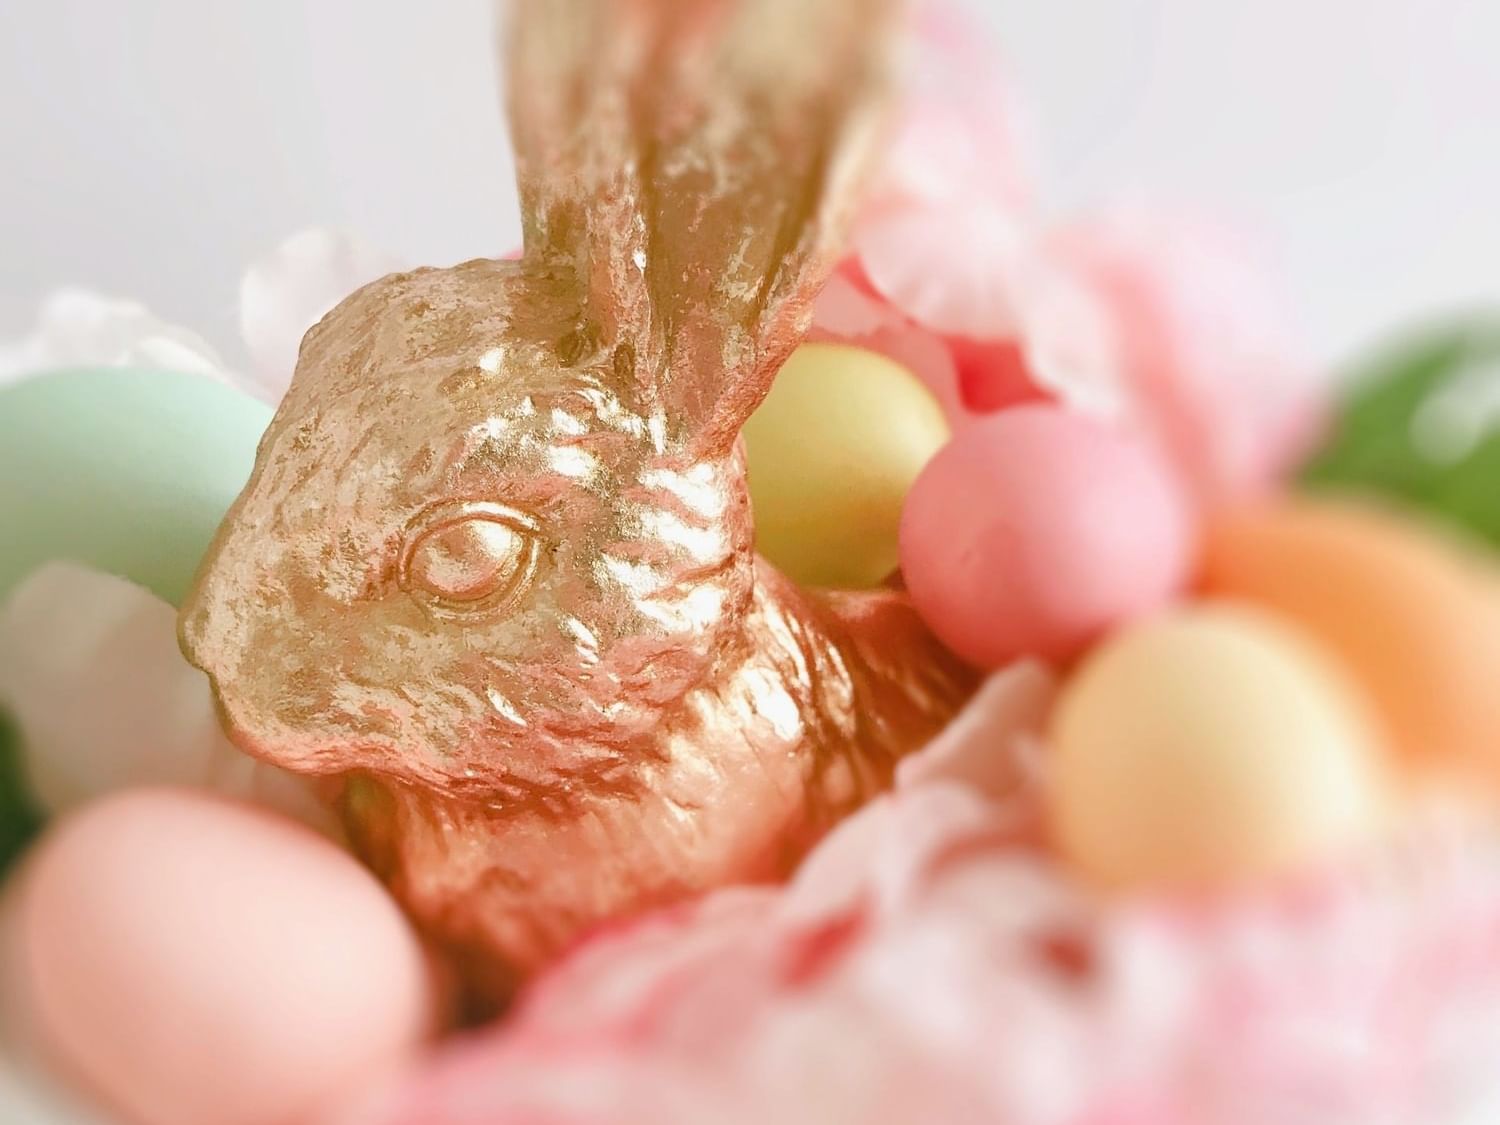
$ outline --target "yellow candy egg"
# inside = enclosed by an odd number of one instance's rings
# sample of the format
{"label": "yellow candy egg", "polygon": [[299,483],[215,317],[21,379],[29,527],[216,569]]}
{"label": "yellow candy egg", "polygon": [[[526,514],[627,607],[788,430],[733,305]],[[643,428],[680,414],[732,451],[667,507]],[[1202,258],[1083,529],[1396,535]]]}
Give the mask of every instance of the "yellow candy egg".
{"label": "yellow candy egg", "polygon": [[769,395],[744,428],[758,551],[790,577],[809,586],[859,588],[878,585],[897,568],[898,529],[903,501],[917,475],[950,435],[940,404],[916,377],[899,364],[876,353],[846,345],[810,344],[800,347],[781,370]]}
{"label": "yellow candy egg", "polygon": [[1386,815],[1387,792],[1382,747],[1365,701],[1326,655],[1292,626],[1259,611],[1228,604],[1187,607],[1128,630],[1107,643],[1084,664],[1059,699],[1051,724],[1050,820],[1054,841],[1069,861],[1091,880],[1116,889],[1161,884],[1200,884],[1274,874],[1342,851],[1375,834]]}

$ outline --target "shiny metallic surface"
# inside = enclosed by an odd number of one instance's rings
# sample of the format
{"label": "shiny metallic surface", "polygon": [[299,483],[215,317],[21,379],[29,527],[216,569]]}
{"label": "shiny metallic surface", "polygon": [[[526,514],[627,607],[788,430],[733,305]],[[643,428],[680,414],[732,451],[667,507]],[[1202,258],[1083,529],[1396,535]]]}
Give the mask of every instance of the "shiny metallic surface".
{"label": "shiny metallic surface", "polygon": [[970,676],[929,637],[899,593],[804,593],[756,557],[738,430],[805,329],[812,299],[834,263],[882,102],[893,13],[885,0],[523,0],[513,12],[507,73],[527,236],[524,259],[391,275],[356,292],[306,335],[293,385],[262,443],[252,478],[219,532],[180,620],[184,651],[211,676],[229,732],[247,751],[296,771],[343,777],[350,836],[426,930],[462,956],[472,979],[498,992],[595,922],[718,884],[783,874],[818,834],[889,781],[895,760],[939,729],[970,688]]}

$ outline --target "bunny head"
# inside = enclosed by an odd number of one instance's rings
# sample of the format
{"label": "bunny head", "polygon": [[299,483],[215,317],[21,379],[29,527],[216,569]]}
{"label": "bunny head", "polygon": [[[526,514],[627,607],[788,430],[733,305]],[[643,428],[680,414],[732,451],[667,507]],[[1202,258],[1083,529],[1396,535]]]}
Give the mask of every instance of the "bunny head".
{"label": "bunny head", "polygon": [[741,646],[757,570],[738,432],[805,327],[812,299],[831,268],[879,107],[890,13],[886,0],[523,0],[513,5],[507,69],[525,234],[524,257],[393,275],[356,291],[305,336],[292,386],[261,444],[252,478],[220,529],[180,620],[185,653],[210,675],[229,730],[248,751],[304,773],[362,770],[447,791],[558,800],[582,785],[628,785],[631,749],[656,734],[662,713]]}

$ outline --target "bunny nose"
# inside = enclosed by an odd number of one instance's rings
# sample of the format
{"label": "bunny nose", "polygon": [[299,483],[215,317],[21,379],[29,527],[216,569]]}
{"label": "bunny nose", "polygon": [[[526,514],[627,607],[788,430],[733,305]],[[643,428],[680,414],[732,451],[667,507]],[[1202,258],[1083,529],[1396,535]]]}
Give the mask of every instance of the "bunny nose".
{"label": "bunny nose", "polygon": [[227,577],[221,563],[200,574],[180,607],[178,617],[178,635],[179,647],[188,661],[208,675],[216,691],[221,689],[226,678],[240,662],[239,648],[247,631],[242,608],[237,603],[245,597]]}
{"label": "bunny nose", "polygon": [[191,590],[180,607],[178,618],[178,642],[184,656],[193,665],[207,672],[203,662],[204,654],[203,638],[211,631],[211,606],[203,594],[201,584]]}

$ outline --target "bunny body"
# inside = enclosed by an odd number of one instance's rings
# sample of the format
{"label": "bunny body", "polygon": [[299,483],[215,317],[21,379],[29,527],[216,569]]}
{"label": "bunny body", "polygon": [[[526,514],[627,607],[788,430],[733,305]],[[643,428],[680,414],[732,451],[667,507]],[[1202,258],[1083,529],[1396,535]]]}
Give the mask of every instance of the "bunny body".
{"label": "bunny body", "polygon": [[785,875],[811,844],[840,818],[887,785],[898,756],[936,731],[966,692],[969,678],[931,643],[902,598],[892,593],[842,596],[830,603],[801,593],[761,563],[744,636],[705,683],[657,716],[657,727],[644,742],[620,749],[636,764],[614,785],[589,787],[546,801],[473,801],[405,785],[358,788],[350,823],[356,842],[411,912],[460,960],[466,979],[488,995],[503,995],[517,976],[541,965],[583,933],[615,917],[731,883],[772,879]]}
{"label": "bunny body", "polygon": [[346,778],[350,834],[419,920],[491,984],[538,965],[581,930],[620,913],[728,881],[778,875],[835,819],[888,782],[896,758],[934,733],[969,689],[969,675],[924,632],[901,594],[804,594],[756,557],[738,432],[807,325],[812,299],[835,261],[879,97],[891,13],[885,0],[520,0],[511,38],[512,121],[526,230],[524,259],[391,275],[356,292],[306,335],[291,388],[261,444],[254,473],[211,548],[180,621],[184,651],[210,675],[228,731],[244,749],[291,769]]}

